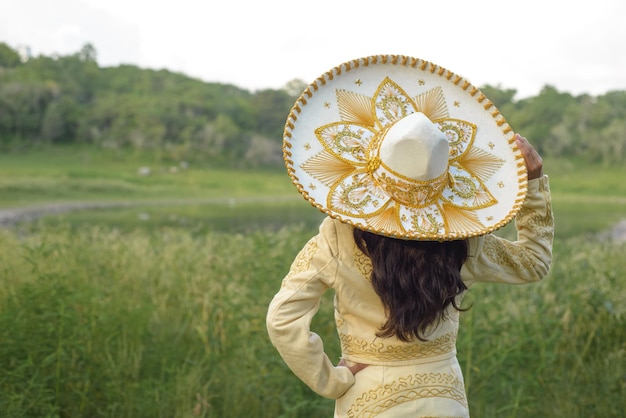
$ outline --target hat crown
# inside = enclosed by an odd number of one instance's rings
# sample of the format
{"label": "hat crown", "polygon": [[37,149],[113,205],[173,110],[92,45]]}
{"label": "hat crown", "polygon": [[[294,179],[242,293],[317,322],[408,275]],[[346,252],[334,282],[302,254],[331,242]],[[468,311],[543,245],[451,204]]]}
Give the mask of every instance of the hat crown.
{"label": "hat crown", "polygon": [[445,134],[422,113],[416,112],[405,117],[396,122],[386,133],[380,146],[379,153],[381,162],[400,175],[414,180],[423,181],[433,180],[440,177],[448,168],[450,148],[449,142]]}

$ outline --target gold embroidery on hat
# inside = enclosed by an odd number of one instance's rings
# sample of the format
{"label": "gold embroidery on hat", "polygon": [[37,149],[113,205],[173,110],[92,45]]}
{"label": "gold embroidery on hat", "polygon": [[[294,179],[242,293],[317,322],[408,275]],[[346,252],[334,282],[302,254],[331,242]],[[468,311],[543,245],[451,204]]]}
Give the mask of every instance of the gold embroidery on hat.
{"label": "gold embroidery on hat", "polygon": [[449,117],[449,114],[442,88],[440,86],[426,92],[419,95],[414,98],[417,110],[425,115],[433,122]]}
{"label": "gold embroidery on hat", "polygon": [[354,183],[347,186],[341,191],[341,200],[342,206],[361,212],[365,206],[371,203],[375,205],[377,203],[372,201],[372,196],[368,193],[364,192],[364,190],[359,183]]}
{"label": "gold embroidery on hat", "polygon": [[355,174],[346,177],[331,186],[328,196],[327,205],[332,208],[338,213],[351,216],[357,216],[363,218],[373,216],[382,210],[381,207],[386,202],[384,193],[377,184],[372,181],[371,177],[363,173],[356,172]]}
{"label": "gold embroidery on hat", "polygon": [[375,214],[367,219],[367,223],[374,228],[380,230],[400,230],[404,231],[405,229],[399,219],[396,206],[391,206],[381,212]]}
{"label": "gold embroidery on hat", "polygon": [[456,195],[464,199],[472,199],[476,197],[477,193],[477,188],[475,184],[468,177],[458,176],[454,176],[454,183],[452,188],[455,192]]}
{"label": "gold embroidery on hat", "polygon": [[341,179],[351,174],[355,170],[355,166],[346,161],[338,159],[327,151],[322,151],[305,162],[300,166],[303,170],[310,174],[325,185],[329,187],[336,183]]}
{"label": "gold embroidery on hat", "polygon": [[484,226],[480,221],[474,212],[462,209],[448,204],[442,205],[442,210],[445,214],[444,221],[446,230],[455,230],[459,231],[478,228],[483,228]]}
{"label": "gold embroidery on hat", "polygon": [[479,148],[473,147],[459,159],[459,163],[478,178],[484,182],[488,180],[501,168],[505,161],[502,159]]}
{"label": "gold embroidery on hat", "polygon": [[400,119],[416,111],[416,106],[414,102],[400,86],[387,77],[383,81],[377,90],[375,96],[375,104],[377,120],[381,127],[386,127]]}
{"label": "gold embroidery on hat", "polygon": [[336,94],[339,111],[342,122],[347,122],[364,125],[370,127],[374,127],[375,121],[374,117],[375,117],[371,99],[364,95],[345,90],[337,90]]}
{"label": "gold embroidery on hat", "polygon": [[465,152],[470,148],[474,141],[476,132],[476,125],[470,123],[462,120],[449,118],[436,123],[448,139],[450,147],[450,159],[454,160],[464,155]]}
{"label": "gold embroidery on hat", "polygon": [[440,209],[437,205],[431,205],[431,207],[412,210],[410,216],[412,229],[426,236],[438,233],[444,229],[444,224],[441,220],[443,216]]}
{"label": "gold embroidery on hat", "polygon": [[397,201],[405,205],[410,206],[419,207],[429,205],[436,199],[437,199],[443,190],[447,185],[448,173],[445,172],[437,178],[426,181],[421,181],[409,179],[392,172],[390,169],[385,166],[379,172],[374,173],[374,177],[386,193]]}
{"label": "gold embroidery on hat", "polygon": [[352,161],[356,164],[360,162],[364,163],[367,158],[367,151],[369,148],[369,143],[376,134],[368,128],[353,124],[345,123],[334,123],[318,128],[315,132],[316,136],[328,152],[338,157]]}
{"label": "gold embroidery on hat", "polygon": [[[328,187],[327,206],[333,213],[359,219],[379,232],[399,231],[395,235],[432,237],[444,234],[449,238],[456,235],[463,236],[464,232],[485,228],[475,211],[496,204],[496,200],[486,187],[486,182],[504,165],[504,160],[473,146],[477,126],[465,120],[450,118],[441,86],[437,87],[411,98],[396,82],[387,77],[379,85],[372,97],[345,90],[335,90],[340,120],[317,128],[314,134],[325,149],[301,165],[304,171]],[[417,111],[424,113],[444,132],[450,144],[449,169],[437,178],[422,182],[404,177],[394,172],[380,162],[378,155],[380,144],[388,129],[398,120]]]}
{"label": "gold embroidery on hat", "polygon": [[380,166],[381,162],[380,158],[376,156],[375,156],[371,158],[371,159],[367,161],[367,170],[368,174],[372,175]]}

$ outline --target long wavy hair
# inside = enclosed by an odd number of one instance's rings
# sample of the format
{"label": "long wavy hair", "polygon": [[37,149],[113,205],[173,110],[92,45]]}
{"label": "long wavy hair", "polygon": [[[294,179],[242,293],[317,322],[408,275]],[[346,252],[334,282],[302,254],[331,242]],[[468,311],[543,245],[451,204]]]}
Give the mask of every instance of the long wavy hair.
{"label": "long wavy hair", "polygon": [[387,314],[387,320],[381,327],[376,335],[380,337],[396,336],[400,340],[408,342],[415,338],[426,342],[426,331],[431,325],[435,325],[445,318],[447,308],[451,305],[459,311],[465,311],[457,303],[457,297],[467,289],[460,276],[460,270],[467,257],[468,247],[466,240],[448,241],[443,242],[404,240],[381,236],[354,228],[354,238],[359,249],[371,259],[373,270],[371,274],[371,283],[382,302]]}

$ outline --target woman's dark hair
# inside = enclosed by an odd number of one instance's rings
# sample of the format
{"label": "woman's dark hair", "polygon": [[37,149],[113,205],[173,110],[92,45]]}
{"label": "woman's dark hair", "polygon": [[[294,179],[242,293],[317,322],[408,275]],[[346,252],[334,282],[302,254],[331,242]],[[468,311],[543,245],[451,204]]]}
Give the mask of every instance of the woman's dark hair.
{"label": "woman's dark hair", "polygon": [[380,337],[389,337],[394,336],[403,341],[411,341],[414,337],[426,342],[425,333],[429,326],[435,325],[445,316],[445,312],[449,305],[460,311],[466,310],[457,305],[456,297],[467,289],[460,276],[460,270],[467,257],[467,240],[460,240],[443,242],[404,240],[382,236],[354,228],[354,238],[357,245],[362,252],[370,257],[373,266],[371,281],[387,312],[388,318],[376,335]]}

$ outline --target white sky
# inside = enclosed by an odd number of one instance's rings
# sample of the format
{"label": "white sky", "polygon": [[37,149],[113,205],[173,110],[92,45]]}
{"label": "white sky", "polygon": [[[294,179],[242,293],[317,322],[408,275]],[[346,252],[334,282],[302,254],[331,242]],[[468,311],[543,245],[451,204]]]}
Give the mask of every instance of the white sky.
{"label": "white sky", "polygon": [[295,77],[309,82],[340,63],[362,56],[380,54],[403,54],[431,61],[464,77],[477,86],[489,84],[518,90],[518,98],[536,95],[546,83],[573,94],[589,93],[597,96],[611,90],[626,90],[626,0],[529,0],[512,2],[504,0],[378,0],[103,0],[0,0],[0,40],[15,48],[22,45],[30,46],[33,55],[58,53],[63,55],[77,52],[85,43],[92,42],[98,53],[98,62],[102,67],[126,63],[156,69],[163,68],[212,82],[231,83],[246,89],[280,88]]}

